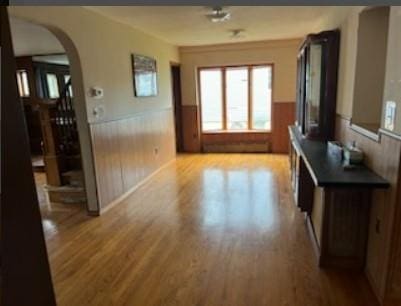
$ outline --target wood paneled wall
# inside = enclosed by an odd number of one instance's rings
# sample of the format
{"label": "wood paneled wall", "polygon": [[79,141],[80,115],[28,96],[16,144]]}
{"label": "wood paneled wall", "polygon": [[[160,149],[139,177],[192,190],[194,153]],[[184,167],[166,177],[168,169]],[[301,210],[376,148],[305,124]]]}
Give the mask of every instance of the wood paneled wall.
{"label": "wood paneled wall", "polygon": [[365,154],[365,163],[374,171],[389,181],[392,187],[385,191],[375,191],[373,195],[369,231],[369,238],[367,254],[366,272],[373,288],[380,300],[384,300],[396,297],[401,298],[401,256],[393,256],[394,252],[399,254],[400,249],[395,240],[398,236],[396,230],[400,228],[394,225],[401,223],[400,216],[400,198],[398,197],[400,186],[399,182],[401,147],[401,141],[393,137],[381,133],[379,143],[351,129],[349,120],[337,116],[336,129],[336,138],[344,143],[351,141],[356,141],[357,146],[361,148]]}
{"label": "wood paneled wall", "polygon": [[278,103],[273,103],[272,112],[272,151],[275,153],[289,153],[289,143],[288,126],[294,124],[295,120],[295,116],[296,106],[295,102],[282,102]]}
{"label": "wood paneled wall", "polygon": [[200,129],[199,110],[197,105],[182,105],[182,111],[183,145],[185,152],[200,152],[201,150]]}
{"label": "wood paneled wall", "polygon": [[165,109],[152,112],[142,113],[129,118],[92,124],[91,130],[95,163],[97,185],[97,189],[101,210],[116,202],[120,199],[162,166],[175,157],[175,143],[174,126],[172,109]]}
{"label": "wood paneled wall", "polygon": [[281,102],[272,104],[272,131],[268,133],[217,133],[201,135],[199,111],[198,106],[194,105],[184,105],[182,108],[183,131],[184,149],[185,152],[201,152],[202,142],[209,145],[216,143],[241,141],[260,141],[265,140],[270,142],[270,147],[273,153],[288,153],[289,147],[288,148],[289,141],[288,126],[294,123],[295,119],[295,102]]}

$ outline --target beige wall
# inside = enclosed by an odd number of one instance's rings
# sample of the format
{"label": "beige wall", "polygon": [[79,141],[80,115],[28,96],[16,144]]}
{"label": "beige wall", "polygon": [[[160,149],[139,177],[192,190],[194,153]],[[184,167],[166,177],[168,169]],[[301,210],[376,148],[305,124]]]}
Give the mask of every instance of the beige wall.
{"label": "beige wall", "polygon": [[194,105],[198,104],[197,97],[197,68],[201,67],[246,64],[255,64],[270,63],[274,64],[273,97],[273,102],[295,102],[296,72],[296,58],[301,41],[301,39],[293,39],[291,40],[280,40],[248,43],[230,44],[196,47],[186,47],[180,48],[181,71],[182,87],[182,100],[184,105]]}
{"label": "beige wall", "polygon": [[[59,29],[66,33],[75,45],[78,51],[82,68],[83,83],[86,95],[85,99],[89,122],[97,121],[92,112],[94,106],[101,104],[105,107],[105,114],[102,120],[107,120],[125,117],[138,112],[171,107],[171,90],[169,66],[169,61],[178,61],[178,53],[177,48],[160,40],[122,24],[116,22],[81,7],[19,7],[10,7],[11,15]],[[158,66],[159,96],[150,98],[135,98],[133,93],[131,63],[131,53],[137,53],[154,57],[157,61]],[[97,100],[88,96],[87,91],[92,86],[98,86],[104,88],[104,98]]]}
{"label": "beige wall", "polygon": [[354,123],[372,124],[380,126],[385,74],[387,49],[387,40],[389,7],[381,7],[379,8],[371,9],[361,12],[359,20],[357,43],[357,53],[355,75],[354,96],[352,118]]}
{"label": "beige wall", "polygon": [[[340,59],[338,85],[337,113],[348,119],[352,118],[353,101],[356,66],[357,48],[358,26],[359,13],[366,7],[358,6],[352,7],[338,7],[332,10],[321,23],[320,28],[322,30],[336,28],[341,28]],[[392,6],[390,12],[387,54],[385,76],[384,95],[382,101],[383,107],[381,123],[381,127],[384,128],[384,109],[386,101],[393,101],[397,104],[395,127],[393,133],[398,136],[401,136],[401,86],[399,86],[401,78],[401,68],[399,56],[401,52],[401,31],[399,31],[401,24],[401,7],[397,6]]]}
{"label": "beige wall", "polygon": [[[386,68],[386,75],[384,93],[384,98],[383,109],[387,101],[394,101],[396,104],[396,116],[395,127],[393,132],[398,135],[401,135],[401,61],[400,57],[401,51],[401,6],[393,6],[390,11],[390,15],[388,39],[388,48]],[[383,110],[382,123],[382,128],[384,128],[384,112]]]}
{"label": "beige wall", "polygon": [[362,9],[362,7],[337,7],[330,12],[322,22],[320,26],[320,30],[327,30],[339,28],[341,32],[340,45],[339,72],[338,79],[337,104],[337,113],[346,118],[351,118],[352,114],[354,80],[355,76],[357,42],[358,17],[359,13]]}
{"label": "beige wall", "polygon": [[[113,120],[120,120],[141,114],[145,114],[167,109],[171,112],[172,102],[171,83],[169,65],[170,61],[178,62],[179,56],[177,48],[151,36],[114,21],[81,7],[55,7],[47,6],[39,7],[20,6],[8,8],[10,15],[35,23],[44,25],[58,37],[66,50],[71,64],[71,71],[77,115],[86,185],[89,200],[88,207],[93,213],[98,209],[97,194],[96,189],[109,188],[100,184],[94,180],[95,171],[99,171],[99,166],[94,163],[93,156],[98,152],[92,152],[92,138],[90,125]],[[157,60],[158,72],[159,93],[157,97],[143,98],[135,98],[133,90],[133,80],[131,68],[131,53],[137,53],[150,56]],[[88,93],[91,86],[98,86],[104,89],[104,97],[100,99],[91,98]],[[96,118],[93,113],[94,108],[100,106],[104,108],[104,115],[100,118]],[[121,173],[121,167],[113,170]]]}
{"label": "beige wall", "polygon": [[[395,263],[391,261],[392,248],[391,241],[394,235],[393,220],[398,203],[394,196],[398,181],[399,159],[399,150],[400,142],[396,138],[382,135],[380,141],[375,141],[354,131],[350,128],[348,120],[337,120],[337,130],[341,130],[337,135],[341,141],[356,141],[357,145],[365,151],[366,162],[371,169],[387,179],[394,186],[387,191],[375,192],[372,200],[371,221],[369,227],[369,238],[367,254],[366,272],[369,278],[372,287],[381,300],[394,296],[401,295],[400,287],[394,289],[393,282],[388,276],[389,267]],[[341,29],[340,63],[339,68],[337,107],[337,113],[348,119],[352,119],[352,111],[354,104],[354,96],[357,50],[358,24],[359,14],[365,7],[350,7],[335,9],[321,25],[321,30],[331,29],[337,27]],[[399,55],[401,51],[401,31],[399,31],[401,23],[401,7],[391,7],[390,16],[390,23],[388,39],[388,47],[384,93],[384,101],[395,101],[400,108],[401,101],[401,68]],[[395,129],[394,133],[401,135],[401,112],[396,111],[397,116]],[[381,221],[381,229],[379,233],[376,229],[376,220]],[[359,109],[360,112],[368,111],[369,106]],[[386,156],[389,151],[394,158]],[[392,259],[399,261],[399,257]]]}

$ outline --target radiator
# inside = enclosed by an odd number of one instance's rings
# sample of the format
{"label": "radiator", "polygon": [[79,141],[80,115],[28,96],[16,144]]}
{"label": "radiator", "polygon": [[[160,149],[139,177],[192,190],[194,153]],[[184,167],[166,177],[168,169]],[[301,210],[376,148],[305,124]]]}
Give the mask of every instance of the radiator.
{"label": "radiator", "polygon": [[203,152],[210,153],[266,153],[271,152],[271,146],[269,142],[257,142],[233,142],[215,143],[203,144]]}

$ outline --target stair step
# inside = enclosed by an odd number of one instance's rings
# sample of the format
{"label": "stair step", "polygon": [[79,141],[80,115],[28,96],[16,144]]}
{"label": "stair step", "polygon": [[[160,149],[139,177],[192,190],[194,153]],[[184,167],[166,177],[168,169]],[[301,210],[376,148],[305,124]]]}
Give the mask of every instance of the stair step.
{"label": "stair step", "polygon": [[63,182],[64,181],[66,185],[68,185],[76,187],[84,187],[84,175],[82,171],[80,170],[73,170],[62,173]]}
{"label": "stair step", "polygon": [[81,187],[73,186],[69,185],[59,186],[54,186],[46,185],[44,188],[48,195],[50,202],[54,202],[67,204],[78,203],[86,203],[86,196],[85,189]]}
{"label": "stair step", "polygon": [[78,154],[74,155],[65,156],[65,160],[67,168],[68,169],[82,169],[81,158],[82,157]]}

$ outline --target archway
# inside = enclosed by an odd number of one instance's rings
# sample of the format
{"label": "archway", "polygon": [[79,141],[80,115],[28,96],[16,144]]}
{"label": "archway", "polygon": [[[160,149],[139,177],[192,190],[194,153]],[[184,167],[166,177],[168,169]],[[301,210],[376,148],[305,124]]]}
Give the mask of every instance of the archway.
{"label": "archway", "polygon": [[[41,148],[43,154],[47,185],[44,191],[47,196],[39,195],[43,204],[54,211],[55,203],[63,204],[57,208],[71,208],[76,202],[80,202],[90,215],[98,215],[99,211],[98,205],[89,127],[87,121],[85,98],[81,65],[78,52],[74,44],[67,34],[55,27],[30,22],[19,18],[11,17],[11,27],[14,47],[19,69],[17,73],[20,94],[25,105],[32,153],[37,154]],[[43,176],[37,175],[39,179],[39,184],[43,183]],[[36,125],[39,119],[40,125],[39,133]]]}

